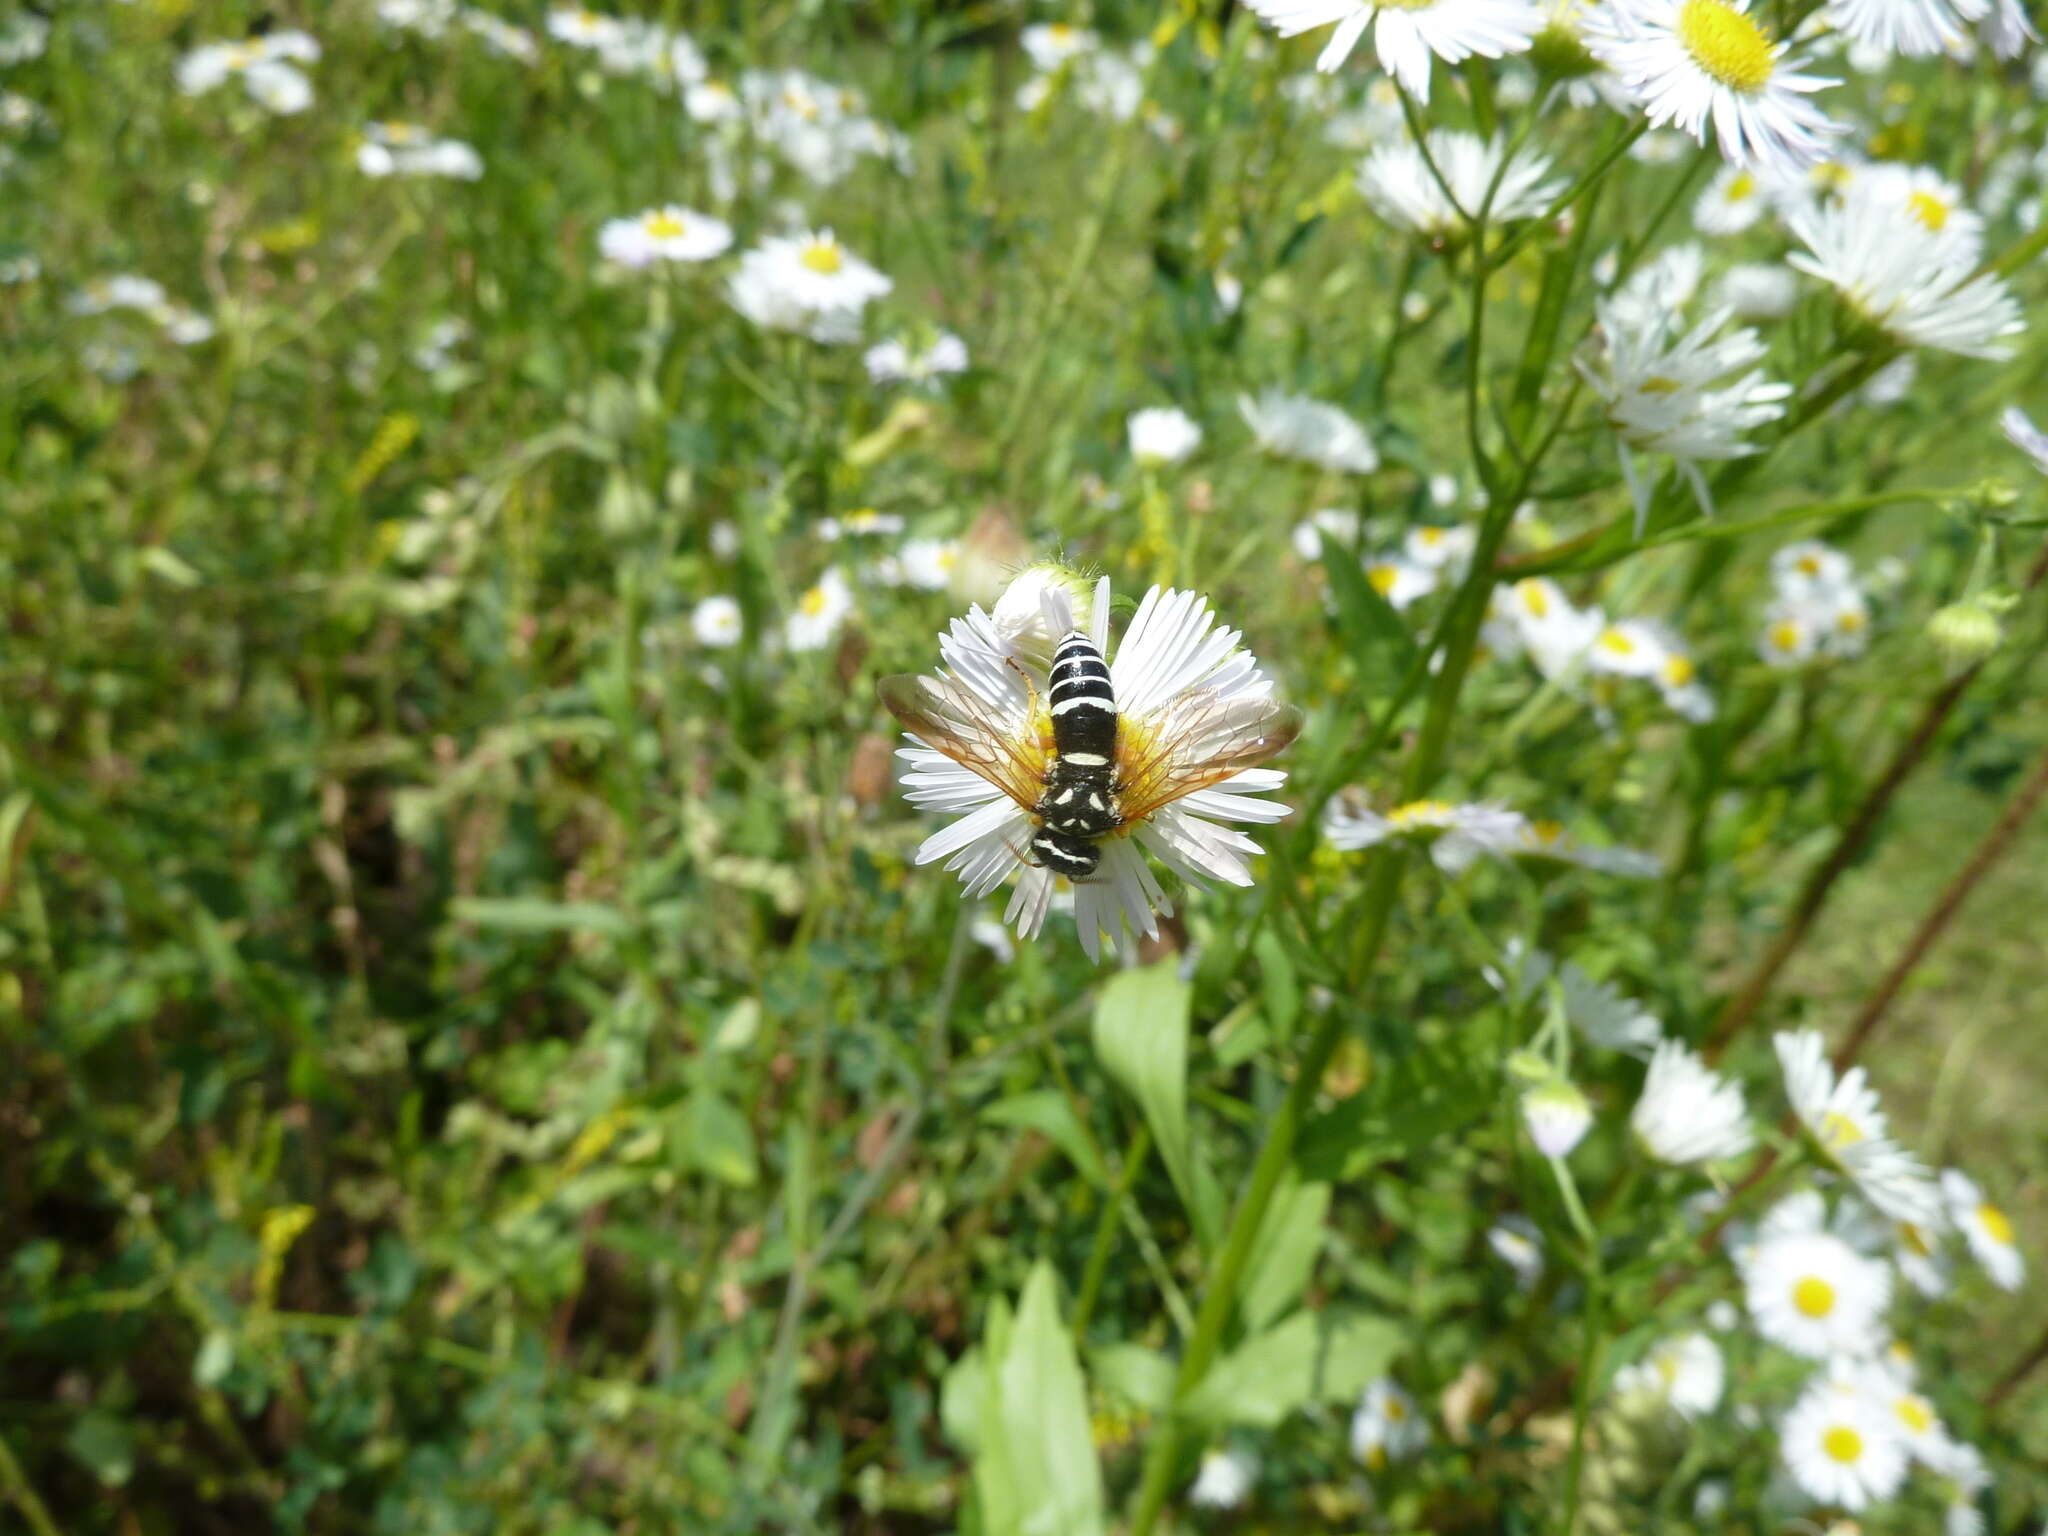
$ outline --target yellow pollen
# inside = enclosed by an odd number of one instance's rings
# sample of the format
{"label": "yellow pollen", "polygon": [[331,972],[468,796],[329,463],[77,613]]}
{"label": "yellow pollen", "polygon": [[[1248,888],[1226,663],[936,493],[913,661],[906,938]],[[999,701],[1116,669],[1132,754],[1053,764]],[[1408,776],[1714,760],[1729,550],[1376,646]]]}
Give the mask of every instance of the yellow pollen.
{"label": "yellow pollen", "polygon": [[1543,586],[1533,581],[1523,581],[1517,585],[1517,592],[1530,615],[1539,620],[1546,617],[1549,609],[1549,598]]}
{"label": "yellow pollen", "polygon": [[1730,203],[1745,201],[1755,193],[1757,185],[1754,175],[1747,171],[1742,171],[1732,178],[1726,190],[1725,196]]}
{"label": "yellow pollen", "polygon": [[1781,621],[1772,627],[1770,634],[1771,643],[1777,650],[1790,653],[1797,650],[1800,640],[1800,631],[1797,625],[1790,621]]}
{"label": "yellow pollen", "polygon": [[1678,1361],[1667,1355],[1658,1357],[1655,1362],[1657,1372],[1664,1385],[1668,1389],[1675,1384],[1678,1371]]}
{"label": "yellow pollen", "polygon": [[1819,1138],[1825,1148],[1831,1151],[1837,1151],[1854,1145],[1864,1139],[1865,1135],[1860,1126],[1838,1111],[1829,1111],[1820,1118]]}
{"label": "yellow pollen", "polygon": [[1677,19],[1678,38],[1699,67],[1720,83],[1742,93],[1756,93],[1771,80],[1774,64],[1771,40],[1755,21],[1725,0],[1683,0]]}
{"label": "yellow pollen", "polygon": [[1671,655],[1665,660],[1662,671],[1665,682],[1673,687],[1684,687],[1690,684],[1696,676],[1696,667],[1690,658],[1682,655]]}
{"label": "yellow pollen", "polygon": [[1638,388],[1641,394],[1662,396],[1676,393],[1681,386],[1678,381],[1665,376],[1657,375],[1646,378]]}
{"label": "yellow pollen", "polygon": [[843,257],[835,242],[817,241],[806,245],[800,256],[801,264],[811,271],[824,275],[836,274],[843,267]]}
{"label": "yellow pollen", "polygon": [[826,592],[822,586],[815,586],[804,593],[798,605],[806,616],[816,617],[824,611],[828,601]]}
{"label": "yellow pollen", "polygon": [[1977,1212],[1978,1221],[1987,1236],[2001,1246],[2009,1247],[2014,1245],[2015,1235],[2011,1222],[2001,1209],[1987,1202],[1980,1205]]}
{"label": "yellow pollen", "polygon": [[1853,170],[1847,164],[1829,161],[1815,166],[1809,174],[1820,188],[1840,190],[1848,186],[1853,177]]}
{"label": "yellow pollen", "polygon": [[1074,38],[1076,30],[1073,25],[1065,23],[1053,23],[1048,26],[1048,35],[1056,42],[1064,45]]}
{"label": "yellow pollen", "polygon": [[1563,840],[1563,828],[1560,822],[1549,820],[1538,820],[1529,824],[1528,833],[1531,841],[1545,847],[1555,846]]}
{"label": "yellow pollen", "polygon": [[1810,577],[1818,576],[1821,568],[1819,559],[1815,556],[1808,554],[1800,557],[1796,563],[1796,567],[1801,574]]}
{"label": "yellow pollen", "polygon": [[1822,1440],[1822,1446],[1826,1454],[1835,1461],[1845,1464],[1854,1464],[1861,1460],[1863,1451],[1863,1442],[1857,1431],[1847,1426],[1837,1425],[1827,1430]]}
{"label": "yellow pollen", "polygon": [[1390,596],[1398,581],[1399,571],[1394,565],[1380,564],[1369,568],[1367,572],[1368,581],[1381,596]]}
{"label": "yellow pollen", "polygon": [[1853,609],[1844,611],[1837,617],[1837,627],[1845,633],[1855,633],[1864,627],[1866,619],[1863,613]]}
{"label": "yellow pollen", "polygon": [[1385,1409],[1386,1416],[1390,1421],[1398,1423],[1406,1419],[1407,1413],[1406,1405],[1397,1399],[1390,1399],[1386,1402]]}
{"label": "yellow pollen", "polygon": [[1934,1425],[1934,1417],[1925,1401],[1915,1396],[1906,1396],[1897,1400],[1895,1407],[1896,1414],[1909,1433],[1916,1436],[1927,1433]]}
{"label": "yellow pollen", "polygon": [[1388,814],[1388,822],[1398,830],[1409,830],[1417,826],[1435,826],[1440,819],[1448,817],[1452,808],[1447,802],[1436,800],[1418,800],[1398,807]]}
{"label": "yellow pollen", "polygon": [[660,210],[648,215],[644,221],[644,229],[649,236],[659,239],[677,239],[686,233],[685,222],[669,210]]}
{"label": "yellow pollen", "polygon": [[1444,530],[1437,527],[1429,526],[1418,530],[1422,543],[1427,546],[1433,546],[1440,542],[1444,535]]}
{"label": "yellow pollen", "polygon": [[1615,654],[1625,656],[1633,654],[1637,648],[1635,642],[1625,633],[1614,627],[1607,627],[1601,634],[1598,642],[1602,648]]}
{"label": "yellow pollen", "polygon": [[1909,210],[1929,231],[1941,231],[1950,217],[1950,210],[1947,204],[1932,194],[1923,191],[1913,193],[1908,199]]}
{"label": "yellow pollen", "polygon": [[1832,1314],[1835,1304],[1835,1290],[1827,1281],[1817,1276],[1804,1276],[1795,1283],[1792,1296],[1795,1308],[1806,1317],[1820,1319]]}

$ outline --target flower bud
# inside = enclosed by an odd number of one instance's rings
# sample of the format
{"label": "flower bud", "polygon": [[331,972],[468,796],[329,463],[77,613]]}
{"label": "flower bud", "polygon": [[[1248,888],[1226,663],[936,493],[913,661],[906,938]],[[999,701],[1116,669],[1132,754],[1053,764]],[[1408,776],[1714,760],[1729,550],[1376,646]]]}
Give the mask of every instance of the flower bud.
{"label": "flower bud", "polygon": [[1589,1129],[1592,1119],[1590,1106],[1584,1095],[1566,1079],[1556,1078],[1531,1089],[1522,1096],[1521,1109],[1531,1138],[1545,1158],[1558,1159],[1568,1156]]}
{"label": "flower bud", "polygon": [[1978,596],[1952,603],[1936,611],[1927,622],[1926,634],[1950,673],[1959,673],[1989,657],[2002,641],[2002,627],[1992,606]]}
{"label": "flower bud", "polygon": [[[1023,655],[1046,665],[1061,634],[1053,631],[1056,622],[1086,629],[1092,612],[1092,595],[1088,584],[1076,572],[1055,562],[1041,562],[1026,569],[1012,580],[994,606],[992,617],[998,635]],[[1046,618],[1050,608],[1054,619]]]}

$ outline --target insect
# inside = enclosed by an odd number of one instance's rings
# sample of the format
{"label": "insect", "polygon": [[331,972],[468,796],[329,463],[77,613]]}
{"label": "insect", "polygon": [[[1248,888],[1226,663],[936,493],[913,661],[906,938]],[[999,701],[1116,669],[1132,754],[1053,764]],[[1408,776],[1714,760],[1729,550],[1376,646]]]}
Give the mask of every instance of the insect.
{"label": "insect", "polygon": [[1013,659],[1008,665],[1025,679],[1026,703],[1007,713],[955,678],[904,674],[883,679],[878,690],[885,705],[912,736],[995,785],[1031,815],[1034,831],[1019,859],[1075,880],[1096,874],[1103,840],[1134,828],[1171,803],[1271,759],[1295,739],[1303,723],[1298,710],[1268,698],[1226,695],[1199,687],[1180,693],[1146,716],[1128,717],[1117,710],[1110,668],[1090,636],[1075,628],[1059,639],[1043,704],[1032,678]]}

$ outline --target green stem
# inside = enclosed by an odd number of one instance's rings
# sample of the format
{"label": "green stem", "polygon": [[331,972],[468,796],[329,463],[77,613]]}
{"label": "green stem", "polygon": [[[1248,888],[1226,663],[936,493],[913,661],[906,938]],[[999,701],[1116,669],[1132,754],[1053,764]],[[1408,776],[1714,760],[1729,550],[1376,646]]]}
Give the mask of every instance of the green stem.
{"label": "green stem", "polygon": [[23,1471],[4,1437],[0,1437],[0,1488],[16,1506],[34,1536],[60,1536],[60,1530]]}
{"label": "green stem", "polygon": [[1113,1247],[1119,1213],[1148,1155],[1151,1143],[1149,1129],[1142,1121],[1134,1131],[1115,1185],[1107,1194],[1099,1214],[1092,1245],[1072,1318],[1072,1331],[1077,1349],[1082,1345]]}

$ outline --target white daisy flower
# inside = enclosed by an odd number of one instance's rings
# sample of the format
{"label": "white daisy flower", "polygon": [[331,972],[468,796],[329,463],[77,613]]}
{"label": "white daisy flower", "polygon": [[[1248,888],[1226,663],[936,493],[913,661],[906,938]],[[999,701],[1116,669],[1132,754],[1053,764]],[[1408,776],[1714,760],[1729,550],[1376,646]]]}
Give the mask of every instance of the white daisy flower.
{"label": "white daisy flower", "polygon": [[1244,1503],[1256,1481],[1258,1460],[1247,1451],[1233,1447],[1208,1451],[1204,1456],[1188,1495],[1192,1506],[1233,1510]]}
{"label": "white daisy flower", "polygon": [[[1144,856],[1145,851],[1197,888],[1212,880],[1245,887],[1258,846],[1228,824],[1278,822],[1290,808],[1258,797],[1281,787],[1286,773],[1258,766],[1290,739],[1299,720],[1272,700],[1272,682],[1199,594],[1154,587],[1140,603],[1106,667],[1114,712],[1119,825],[1089,843],[1100,863],[1072,885],[1076,925],[1085,952],[1097,959],[1104,936],[1114,948],[1128,931],[1156,938],[1158,914],[1172,911]],[[883,697],[912,730],[902,781],[914,806],[960,816],[918,848],[918,864],[943,860],[976,899],[1022,868],[1005,916],[1023,937],[1036,936],[1051,905],[1056,876],[1047,864],[1024,862],[1040,850],[1046,775],[1055,760],[1043,635],[1108,656],[1111,607],[1107,577],[1080,613],[1060,572],[1027,571],[988,615],[977,606],[940,638],[941,677],[886,680]],[[1089,676],[1082,657],[1062,663],[1062,687]],[[1036,598],[1039,612],[1027,620],[1020,612],[1025,598]],[[1204,785],[1190,792],[1175,777]]]}
{"label": "white daisy flower", "polygon": [[168,302],[166,290],[155,280],[135,274],[116,274],[88,281],[67,299],[67,307],[74,315],[92,315],[122,309],[153,313],[164,308]]}
{"label": "white daisy flower", "polygon": [[599,249],[604,258],[627,268],[642,269],[660,262],[694,263],[710,260],[724,253],[732,244],[733,234],[729,224],[710,216],[672,204],[646,210],[637,216],[607,220],[599,232]]}
{"label": "white daisy flower", "polygon": [[792,652],[819,651],[830,644],[855,606],[852,591],[843,574],[835,567],[826,571],[817,583],[803,593],[785,622],[784,642]]}
{"label": "white daisy flower", "polygon": [[1375,148],[1362,163],[1357,176],[1359,189],[1381,218],[1398,227],[1439,239],[1459,234],[1479,217],[1490,187],[1494,193],[1487,217],[1491,224],[1537,217],[1546,211],[1563,187],[1546,155],[1524,150],[1502,168],[1506,152],[1502,141],[1458,130],[1434,129],[1427,134],[1428,155],[1443,178],[1441,185],[1419,148],[1409,139]]}
{"label": "white daisy flower", "polygon": [[2029,43],[2038,44],[2042,38],[2030,21],[2024,0],[1992,0],[1990,12],[1980,25],[1980,32],[1985,42],[1999,59],[2012,59],[2021,54]]}
{"label": "white daisy flower", "polygon": [[1774,668],[1791,669],[1802,666],[1814,659],[1819,650],[1819,632],[1806,606],[1780,602],[1768,610],[1757,640],[1759,658]]}
{"label": "white daisy flower", "polygon": [[289,28],[237,42],[208,43],[182,56],[175,74],[179,88],[186,96],[207,93],[232,78],[239,78],[251,99],[276,115],[295,115],[312,104],[313,92],[309,78],[294,65],[318,61],[322,49],[310,34]]}
{"label": "white daisy flower", "polygon": [[2048,476],[2048,434],[2037,429],[2027,414],[2017,406],[2009,406],[2000,415],[2000,426],[2007,438],[2033,461],[2035,468]]}
{"label": "white daisy flower", "polygon": [[698,643],[709,647],[726,648],[737,644],[743,633],[743,616],[738,602],[728,595],[713,595],[698,602],[691,612],[691,630]]}
{"label": "white daisy flower", "polygon": [[[1668,455],[1691,485],[1702,512],[1712,513],[1711,497],[1698,464],[1742,457],[1760,450],[1743,435],[1782,416],[1792,386],[1770,382],[1756,366],[1768,350],[1754,331],[1743,326],[1719,335],[1733,315],[1717,308],[1683,333],[1671,311],[1652,316],[1598,302],[1600,346],[1575,359],[1586,380],[1603,399],[1635,507],[1639,537],[1654,485],[1638,472],[1632,452]],[[1722,0],[1686,0],[1690,3],[1719,4]]]}
{"label": "white daisy flower", "polygon": [[1731,310],[1739,319],[1781,318],[1790,312],[1797,298],[1798,286],[1796,275],[1780,263],[1736,263],[1722,273],[1713,291],[1714,305]]}
{"label": "white daisy flower", "polygon": [[1612,1386],[1618,1398],[1658,1404],[1691,1422],[1707,1416],[1718,1407],[1725,1385],[1725,1364],[1719,1347],[1705,1333],[1691,1332],[1659,1340],[1642,1359],[1617,1371]]}
{"label": "white daisy flower", "polygon": [[1608,622],[1596,637],[1587,654],[1588,670],[1595,674],[1635,679],[1652,679],[1661,673],[1668,651],[1667,632],[1655,622],[1641,619],[1622,619]]}
{"label": "white daisy flower", "polygon": [[1363,426],[1338,407],[1303,396],[1272,390],[1256,398],[1241,394],[1238,403],[1241,415],[1251,429],[1259,447],[1280,457],[1304,460],[1329,470],[1359,474],[1370,473],[1378,468],[1380,458]]}
{"label": "white daisy flower", "polygon": [[1441,580],[1439,570],[1393,554],[1384,554],[1366,559],[1363,568],[1367,581],[1396,611],[1403,611],[1419,599],[1436,590]]}
{"label": "white daisy flower", "polygon": [[550,37],[573,46],[596,50],[613,46],[622,34],[622,25],[617,19],[584,7],[559,7],[548,12],[546,29]]}
{"label": "white daisy flower", "polygon": [[1864,1256],[1840,1237],[1826,1231],[1798,1230],[1762,1237],[1739,1258],[1748,1309],[1756,1328],[1767,1340],[1792,1353],[1811,1359],[1871,1355],[1883,1341],[1882,1319],[1891,1299],[1890,1271],[1882,1262]]}
{"label": "white daisy flower", "polygon": [[1929,1173],[1888,1136],[1886,1119],[1860,1065],[1852,1068],[1838,1080],[1826,1058],[1824,1041],[1816,1029],[1774,1035],[1774,1042],[1793,1109],[1824,1158],[1848,1178],[1870,1203],[1895,1220],[1937,1227],[1942,1215],[1939,1194]]}
{"label": "white daisy flower", "polygon": [[1406,558],[1415,565],[1442,573],[1449,579],[1456,579],[1468,567],[1477,542],[1477,529],[1470,525],[1442,526],[1424,525],[1411,528],[1404,538],[1403,549]]}
{"label": "white daisy flower", "polygon": [[943,590],[950,585],[959,565],[959,540],[922,538],[907,541],[896,554],[895,563],[902,584],[928,591]]}
{"label": "white daisy flower", "polygon": [[1141,464],[1165,466],[1182,462],[1199,447],[1203,436],[1201,427],[1182,410],[1172,407],[1150,407],[1132,413],[1127,422],[1127,435],[1130,454]]}
{"label": "white daisy flower", "polygon": [[1931,1401],[1914,1388],[1910,1378],[1877,1361],[1862,1361],[1845,1366],[1838,1363],[1833,1369],[1834,1379],[1847,1391],[1856,1393],[1888,1417],[1911,1458],[1934,1467],[1949,1438]]}
{"label": "white daisy flower", "polygon": [[1524,1291],[1532,1289],[1541,1276],[1544,1266],[1544,1250],[1540,1230],[1525,1216],[1511,1213],[1489,1228],[1485,1236],[1489,1248],[1514,1272],[1518,1288]]}
{"label": "white daisy flower", "polygon": [[1819,540],[1802,540],[1783,546],[1773,553],[1770,565],[1771,577],[1779,596],[1787,601],[1810,602],[1853,587],[1856,581],[1853,563],[1845,553]]}
{"label": "white daisy flower", "polygon": [[1599,608],[1580,609],[1570,602],[1556,582],[1544,577],[1531,577],[1493,587],[1483,638],[1491,651],[1508,659],[1526,653],[1546,680],[1561,681],[1584,668],[1588,652],[1606,623]]}
{"label": "white daisy flower", "polygon": [[1814,1501],[1852,1512],[1894,1495],[1904,1481],[1908,1462],[1906,1446],[1879,1407],[1857,1392],[1844,1392],[1824,1379],[1808,1387],[1781,1422],[1779,1429],[1782,1460],[1798,1486]]}
{"label": "white daisy flower", "polygon": [[1921,57],[1944,53],[1965,38],[1970,24],[1982,18],[1990,8],[1987,0],[1831,0],[1823,9],[1827,21],[1843,35],[1888,54]]}
{"label": "white daisy flower", "polygon": [[737,92],[726,82],[713,78],[689,84],[685,89],[683,97],[685,111],[692,121],[703,124],[737,123],[745,114],[745,108]]}
{"label": "white daisy flower", "polygon": [[1984,218],[1965,204],[1961,189],[1929,167],[1888,164],[1870,166],[1859,181],[1857,195],[1879,206],[1892,205],[1900,219],[1923,229],[1956,265],[1974,267],[1983,256]]}
{"label": "white daisy flower", "polygon": [[364,174],[379,179],[396,175],[478,180],[485,169],[479,153],[471,146],[461,140],[436,138],[412,124],[396,122],[371,122],[364,126],[364,140],[357,148],[356,165]]}
{"label": "white daisy flower", "polygon": [[1971,1253],[1998,1286],[2007,1291],[2018,1291],[2024,1281],[2025,1265],[2010,1219],[2002,1209],[1986,1199],[1978,1186],[1967,1175],[1956,1169],[1945,1169],[1940,1176],[1940,1186],[1950,1220],[1959,1231]]}
{"label": "white daisy flower", "polygon": [[1298,558],[1306,563],[1321,560],[1332,542],[1340,546],[1337,554],[1344,555],[1358,544],[1362,529],[1359,515],[1350,508],[1332,507],[1317,510],[1291,530],[1291,544]]}
{"label": "white daisy flower", "polygon": [[871,507],[854,508],[840,516],[819,519],[815,525],[817,536],[825,542],[834,542],[847,537],[868,537],[892,535],[902,532],[906,522],[900,514],[885,513]]}
{"label": "white daisy flower", "polygon": [[1840,201],[1816,203],[1789,216],[1790,228],[1809,250],[1789,256],[1791,264],[1831,285],[1859,318],[1900,343],[1996,360],[2011,355],[2003,339],[2025,329],[2019,304],[1996,274],[1974,274],[1974,262],[1962,256],[1953,234],[1928,227],[1920,218],[1903,216],[1897,203],[1865,177],[1853,181]]}
{"label": "white daisy flower", "polygon": [[1088,29],[1065,23],[1036,23],[1024,28],[1019,37],[1019,42],[1035,68],[1042,72],[1054,71],[1068,61],[1094,51],[1100,47],[1099,35]]}
{"label": "white daisy flower", "polygon": [[1807,97],[1836,82],[1800,73],[1800,63],[1749,14],[1748,0],[1614,0],[1588,28],[1588,46],[1613,70],[1645,110],[1653,127],[1670,124],[1703,144],[1710,121],[1725,160],[1769,170],[1795,170],[1824,156],[1826,139],[1844,130],[1819,111]]}
{"label": "white daisy flower", "polygon": [[1944,1536],[1982,1536],[1987,1527],[1985,1517],[1977,1505],[1978,1497],[1993,1484],[1993,1479],[1983,1456],[1972,1446],[1952,1438],[1944,1440],[1930,1465],[1940,1485],[1944,1508]]}
{"label": "white daisy flower", "polygon": [[1380,1377],[1366,1386],[1351,1422],[1350,1441],[1353,1453],[1370,1471],[1379,1472],[1394,1463],[1410,1460],[1425,1448],[1430,1438],[1430,1430],[1412,1397],[1388,1377]]}
{"label": "white daisy flower", "polygon": [[922,353],[914,353],[905,341],[893,337],[869,349],[863,354],[863,364],[871,381],[877,384],[895,382],[925,383],[942,376],[965,372],[970,363],[968,349],[960,337],[949,331],[942,331]]}
{"label": "white daisy flower", "polygon": [[1769,201],[1757,172],[1749,166],[1726,165],[1695,201],[1693,209],[1694,226],[1703,234],[1722,236],[1738,233],[1751,227],[1768,211]]}
{"label": "white daisy flower", "polygon": [[1893,1240],[1892,1258],[1902,1277],[1922,1296],[1937,1298],[1947,1294],[1951,1286],[1951,1275],[1947,1257],[1940,1247],[1939,1235],[1912,1222],[1891,1223]]}
{"label": "white daisy flower", "polygon": [[1526,51],[1544,24],[1543,12],[1528,0],[1391,0],[1384,5],[1368,0],[1247,0],[1248,8],[1285,38],[1334,23],[1337,29],[1317,59],[1317,70],[1328,74],[1340,67],[1369,27],[1374,29],[1376,49],[1382,66],[1423,103],[1429,100],[1432,56],[1454,65],[1474,56],[1495,59]]}
{"label": "white daisy flower", "polygon": [[1663,861],[1653,853],[1628,847],[1584,844],[1568,833],[1561,822],[1531,819],[1523,827],[1516,855],[1532,861],[1561,863],[1626,878],[1655,878],[1663,872]]}
{"label": "white daisy flower", "polygon": [[846,344],[858,338],[862,314],[868,302],[892,291],[893,281],[840,245],[830,230],[785,237],[770,237],[741,256],[739,269],[731,279],[727,290],[734,309],[764,328],[794,331],[824,343]]}
{"label": "white daisy flower", "polygon": [[1754,1137],[1741,1087],[1707,1068],[1701,1058],[1678,1040],[1664,1040],[1656,1046],[1641,1095],[1631,1115],[1631,1127],[1644,1150],[1659,1161],[1680,1166],[1695,1165],[1743,1155],[1753,1147]]}
{"label": "white daisy flower", "polygon": [[1348,794],[1333,798],[1324,816],[1324,834],[1333,847],[1346,851],[1366,849],[1397,838],[1426,846],[1435,865],[1446,874],[1461,874],[1483,854],[1504,856],[1514,851],[1521,838],[1525,817],[1496,803],[1460,804],[1424,799],[1399,806],[1382,815]]}
{"label": "white daisy flower", "polygon": [[1525,1125],[1532,1141],[1543,1156],[1552,1159],[1566,1158],[1589,1130],[1593,1119],[1591,1107],[1584,1094],[1568,1081],[1560,1077],[1553,1077],[1528,1089],[1521,1095],[1520,1105]]}

